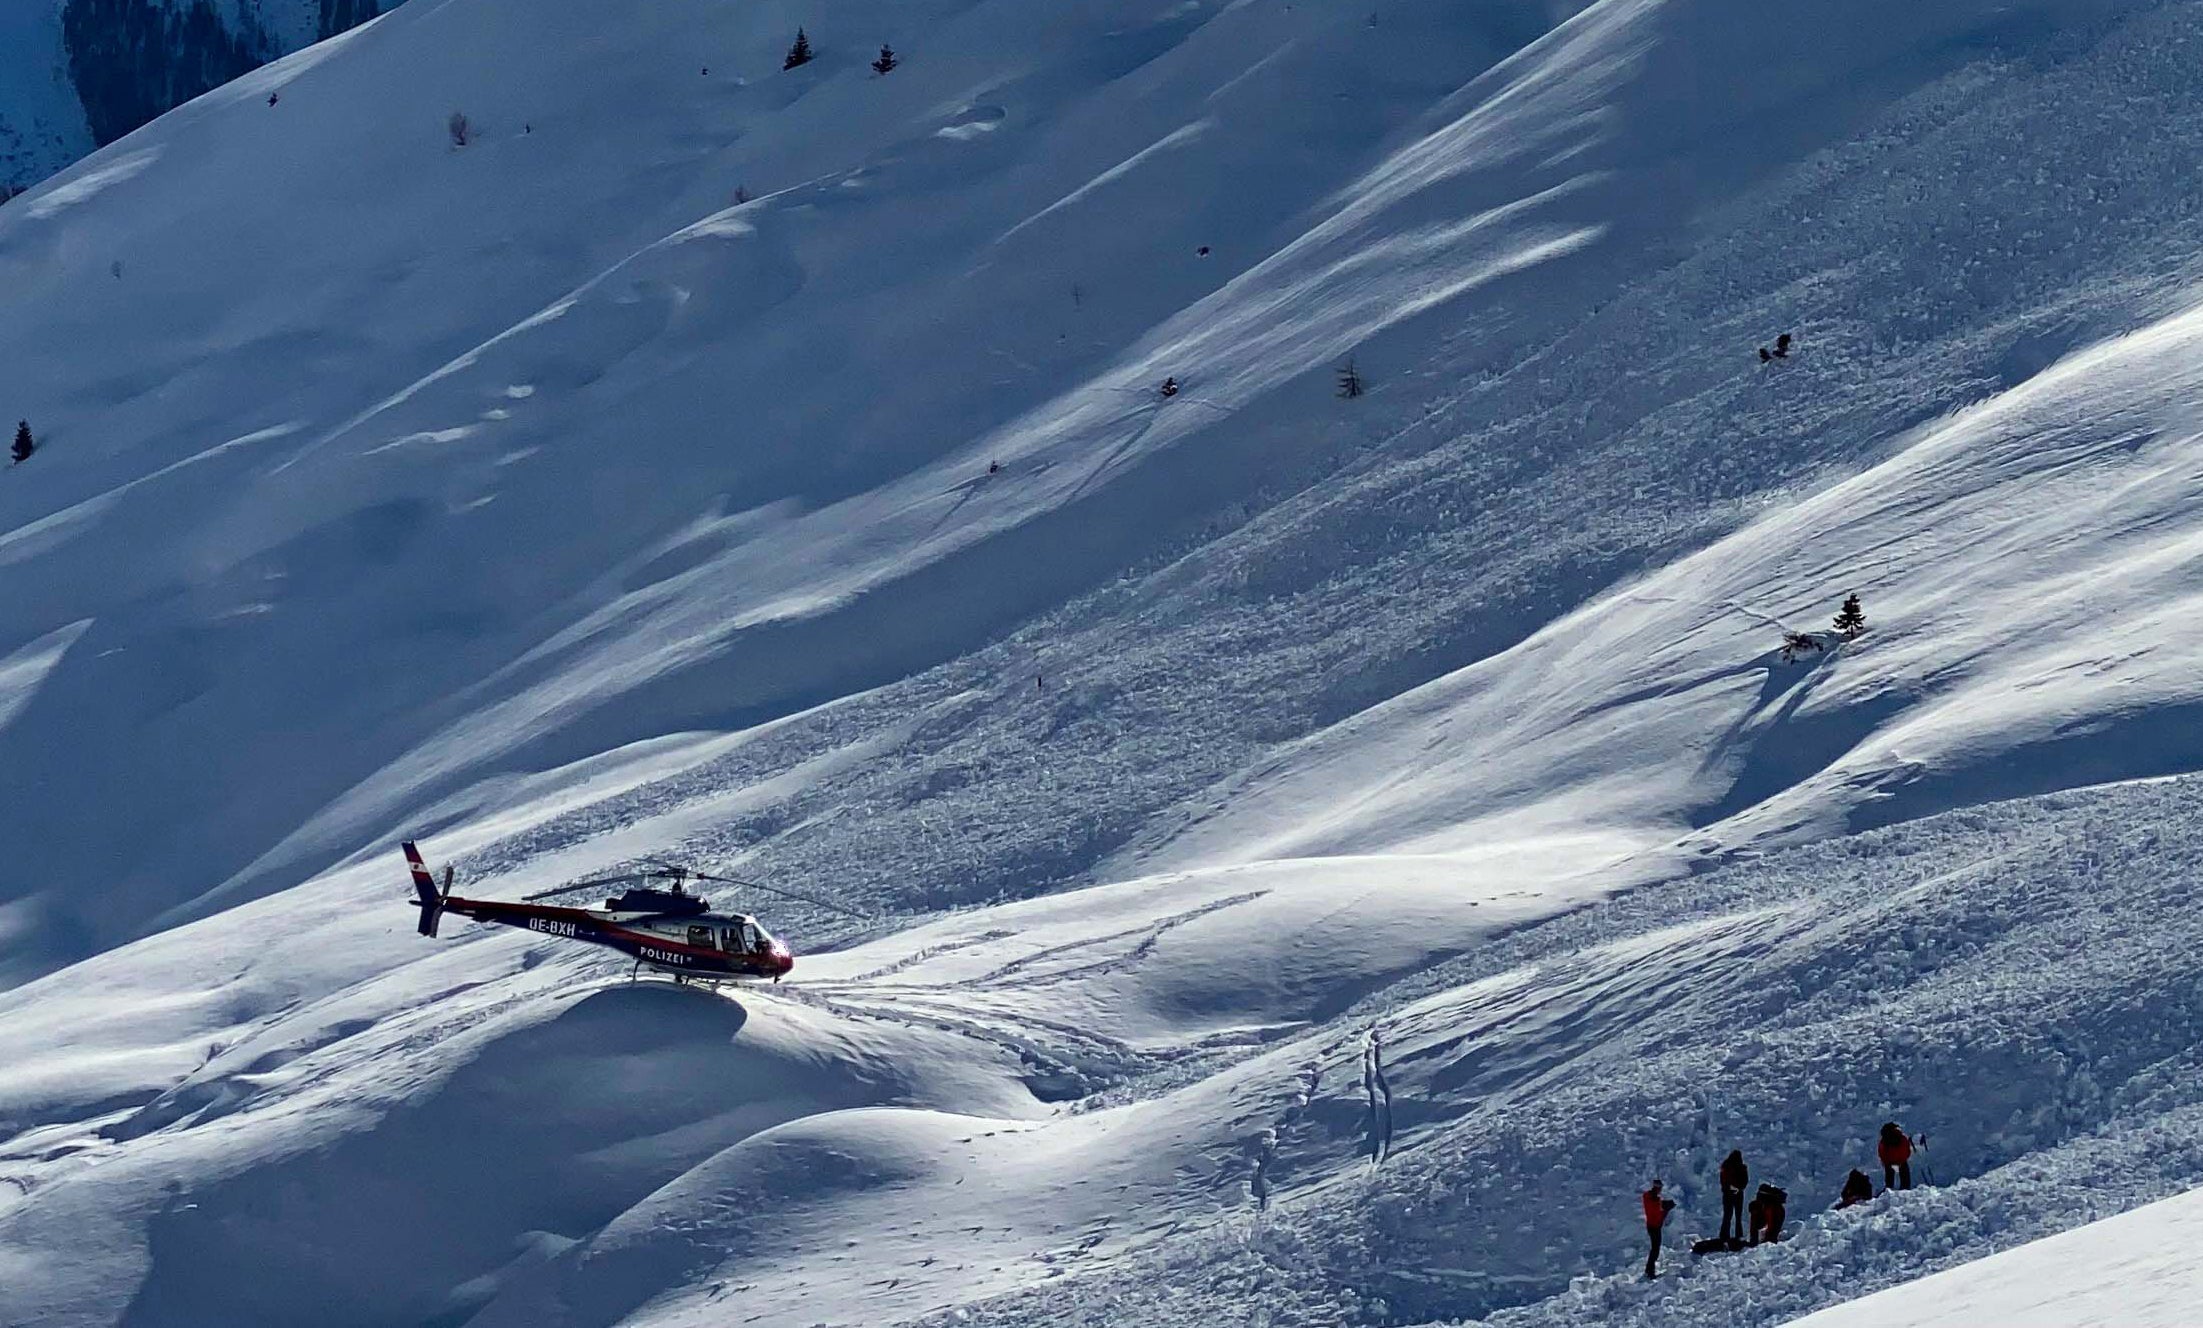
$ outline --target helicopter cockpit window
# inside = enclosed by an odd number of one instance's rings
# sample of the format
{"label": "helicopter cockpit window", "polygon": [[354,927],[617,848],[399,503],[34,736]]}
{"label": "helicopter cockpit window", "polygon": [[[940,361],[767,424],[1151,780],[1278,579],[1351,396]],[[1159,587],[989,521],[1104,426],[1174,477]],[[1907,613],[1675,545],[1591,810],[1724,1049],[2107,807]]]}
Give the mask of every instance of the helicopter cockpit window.
{"label": "helicopter cockpit window", "polygon": [[721,949],[733,953],[739,953],[745,950],[741,929],[736,926],[730,926],[723,929]]}
{"label": "helicopter cockpit window", "polygon": [[713,929],[709,926],[691,926],[688,930],[688,942],[691,946],[708,949],[714,946]]}
{"label": "helicopter cockpit window", "polygon": [[763,936],[759,928],[753,923],[744,923],[741,927],[742,949],[746,952],[759,952],[765,948]]}

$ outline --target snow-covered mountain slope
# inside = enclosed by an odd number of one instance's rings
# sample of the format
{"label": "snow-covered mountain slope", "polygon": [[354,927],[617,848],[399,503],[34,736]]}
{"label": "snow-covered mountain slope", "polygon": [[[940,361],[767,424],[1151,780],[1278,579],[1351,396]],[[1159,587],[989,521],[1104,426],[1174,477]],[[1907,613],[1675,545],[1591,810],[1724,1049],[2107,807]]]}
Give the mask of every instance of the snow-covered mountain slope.
{"label": "snow-covered mountain slope", "polygon": [[279,55],[348,30],[388,7],[380,0],[5,0],[0,3],[0,198],[37,182],[168,110]]}
{"label": "snow-covered mountain slope", "polygon": [[[689,728],[736,729],[951,661],[1070,595],[1056,619],[972,671],[992,696],[963,721],[980,774],[884,792],[917,813],[807,836],[838,870],[964,900],[1080,876],[1180,798],[1314,725],[1505,644],[1599,583],[1737,519],[1732,497],[1888,443],[1867,426],[1752,467],[1766,436],[1806,436],[1825,410],[1873,425],[1899,346],[1857,364],[1834,328],[1805,328],[1819,358],[1779,387],[1745,349],[1791,306],[1689,326],[1692,353],[1613,371],[1674,326],[1670,268],[1632,277],[1706,221],[1763,95],[1825,132],[1842,125],[1854,78],[1817,103],[1795,65],[1842,36],[1710,8],[1601,10],[1469,87],[1415,56],[1435,44],[1496,54],[1537,29],[1520,13],[1409,6],[1382,22],[1266,6],[1032,15],[954,8],[930,58],[874,78],[848,47],[783,77],[774,16],[659,7],[640,25],[586,8],[525,7],[533,39],[492,72],[471,59],[518,12],[482,2],[404,12],[249,77],[11,207],[0,250],[30,315],[10,329],[49,449],[7,487],[15,640],[92,623],[5,732],[8,803],[38,808],[21,880],[97,874],[128,922],[45,892],[42,934],[80,948],[294,879],[493,778]],[[1667,107],[1697,69],[1630,61],[1641,50],[1718,50],[1749,35],[1768,47],[1738,107]],[[2013,16],[1892,6],[1890,48],[1940,32],[1957,62]],[[1330,366],[1358,345],[1400,367],[1358,414],[1330,398]],[[2136,291],[2058,285],[2062,326],[2131,323]],[[990,821],[912,882],[904,845],[941,814]],[[1602,305],[1601,363],[1561,373],[1573,325],[1618,284],[1641,295]],[[1754,214],[1701,251],[1765,265],[1767,220]],[[1559,426],[1603,373],[1619,435]],[[1046,764],[987,775],[1038,723],[1059,728]],[[1472,288],[1478,336],[1414,315]],[[1668,453],[1726,477],[1677,489],[1644,473]],[[1412,497],[1429,519],[1388,515],[1407,487],[1460,458],[1470,472]],[[1614,448],[1589,457],[1502,442],[1508,429]],[[151,510],[177,526],[161,539],[99,540]],[[2024,250],[2003,284],[2024,301],[2050,254]],[[1938,374],[1893,407],[1911,417],[1957,390]],[[1323,136],[1281,128],[1278,108],[1322,104]],[[786,392],[824,365],[865,392]],[[74,347],[126,319],[137,335],[88,360]],[[396,69],[418,112],[353,113],[386,99]],[[260,203],[250,183],[272,172],[291,183],[286,207]],[[479,122],[467,150],[444,136],[449,107]],[[1670,179],[1671,218],[1646,214],[1645,185]],[[1150,389],[1180,369],[1191,389],[1165,409]],[[1136,773],[1140,791],[1102,818],[1094,804]],[[2179,217],[2134,206],[2161,246]],[[1113,600],[1078,593],[1148,567]],[[1465,406],[1445,383],[1495,375]],[[1690,453],[1684,436],[1751,442]],[[1400,581],[1467,563],[1403,596]]]}
{"label": "snow-covered mountain slope", "polygon": [[[0,408],[31,418],[43,445],[0,480],[0,967],[0,1320],[39,1323],[571,1323],[1775,1322],[2203,1181],[2194,1108],[2195,559],[2198,220],[2182,171],[2203,131],[2196,3],[1870,3],[1791,13],[1729,0],[1335,6],[1240,3],[721,5],[422,0],[188,105],[0,210]],[[625,985],[622,965],[547,937],[413,934],[390,845],[407,833],[495,897],[663,855],[834,890],[885,915],[859,935],[793,902],[769,910],[802,952],[793,982],[729,997]],[[1643,1287],[1627,1282],[1636,1187],[1662,1171],[1702,1225],[1711,1165],[1733,1143],[1792,1190],[1796,1240]],[[1930,1131],[1941,1188],[1828,1218],[1814,1210],[1891,1115]],[[1777,651],[1860,592],[1868,632],[1795,663]],[[822,58],[778,69],[798,22]],[[1332,395],[1349,355],[1372,391]]]}
{"label": "snow-covered mountain slope", "polygon": [[2192,1320],[2199,1295],[2203,1295],[2192,1255],[2203,1216],[2203,1197],[2191,1193],[2115,1217],[1800,1320],[1799,1328],[1958,1328],[1990,1322],[2015,1328],[2175,1328]]}
{"label": "snow-covered mountain slope", "polygon": [[[2203,1156],[2195,1072],[2199,1016],[2192,981],[2195,780],[2183,776],[1990,806],[1768,855],[1504,935],[1375,996],[1234,1072],[1270,1078],[1272,1115],[1205,1123],[1243,1143],[1235,1174],[1273,1196],[1192,1236],[1140,1245],[953,1318],[982,1324],[1180,1322],[1223,1311],[1234,1321],[1412,1322],[1488,1311],[1492,1325],[1727,1323],[1766,1325],[2196,1184]],[[1789,1189],[1791,1226],[1781,1246],[1700,1260],[1672,1252],[1669,1279],[1643,1285],[1636,1190],[1658,1173],[1681,1204],[1674,1246],[1711,1233],[1719,1214],[1714,1169],[1731,1144],[1743,1146],[1756,1178]],[[1830,1214],[1845,1171],[1871,1165],[1873,1130],[1890,1115],[1929,1135],[1920,1171],[1942,1184]]]}
{"label": "snow-covered mountain slope", "polygon": [[[1282,297],[1252,288],[1172,332],[1164,319],[1292,242],[1324,199],[1460,77],[1363,78],[1439,37],[1489,59],[1536,29],[1505,10],[1471,24],[1411,8],[1346,62],[1316,40],[1361,22],[1267,9],[938,7],[932,56],[876,79],[845,35],[814,65],[779,75],[786,28],[767,7],[657,6],[640,18],[591,6],[447,4],[406,11],[241,80],[9,207],[0,254],[31,325],[10,330],[48,448],[7,487],[10,633],[27,641],[93,620],[3,734],[9,790],[35,779],[42,826],[20,880],[92,872],[136,922],[50,898],[52,934],[102,945],[227,883],[226,899],[281,884],[502,771],[557,764],[678,729],[742,727],[951,658],[1053,601],[1174,546],[1291,461],[1247,465],[1264,432],[1227,430],[1235,397],[1297,373],[1320,390],[1332,352],[1426,299],[1426,272],[1372,282],[1360,311],[1302,300],[1298,342],[1205,353],[1176,349]],[[1288,131],[1276,118],[1326,65],[1333,87],[1368,86],[1329,136]],[[141,336],[87,362],[74,340],[125,318]],[[178,525],[157,543],[100,540],[150,510]],[[895,39],[923,14],[901,6],[841,21]],[[1139,157],[1143,203],[1089,207]],[[1195,386],[1165,415],[1151,397],[1169,361]],[[294,203],[265,207],[252,181],[287,179]],[[454,106],[477,125],[465,150],[444,132]],[[1179,180],[1207,181],[1208,208],[1185,207]],[[96,807],[136,806],[127,836]],[[1221,185],[1224,163],[1264,185]],[[517,51],[485,71],[481,48]],[[413,112],[387,108],[394,78]]]}
{"label": "snow-covered mountain slope", "polygon": [[[726,998],[644,984],[547,938],[480,933],[435,949],[376,912],[388,873],[361,871],[189,925],[12,993],[1,1013],[10,1118],[43,1123],[10,1140],[3,1165],[21,1194],[0,1217],[12,1317],[28,1322],[286,1322],[308,1311],[343,1322],[615,1323],[759,1322],[883,1323],[957,1307],[957,1322],[1400,1321],[1509,1305],[1495,1323],[1783,1322],[1795,1314],[2194,1184],[2203,1173],[2193,901],[2201,784],[2186,776],[1989,806],[1769,855],[1529,927],[1502,880],[1453,908],[1488,925],[1432,935],[1439,892],[1382,863],[1236,869],[984,909],[841,953],[809,956],[803,981]],[[1657,1169],[1682,1200],[1685,1235],[1712,1225],[1712,1167],[1733,1140],[1793,1195],[1791,1239],[1647,1288],[1603,1273],[1628,1264],[1633,1186]],[[1832,1217],[1820,1211],[1888,1114],[1929,1133],[1925,1189]],[[1394,984],[1376,924],[1461,953]],[[419,1223],[451,1223],[425,1248]]]}
{"label": "snow-covered mountain slope", "polygon": [[[1794,839],[2109,775],[2192,768],[2198,750],[2183,717],[2203,701],[2203,653],[2180,626],[2203,600],[2197,512],[2203,467],[2191,405],[2203,396],[2203,314],[2189,312],[2066,360],[1989,402],[1922,431],[1892,460],[1772,513],[1739,533],[1594,603],[1507,653],[1408,694],[1281,754],[1233,789],[1226,804],[1162,856],[1204,860],[1220,842],[1239,855],[1298,857],[1392,847],[1436,853],[1516,836],[1524,818],[1541,828],[1636,830],[1647,845],[1671,840],[1679,823],[1698,828],[1679,842],[1699,853]],[[1873,635],[1785,664],[1778,629],[1810,630],[1835,585],[1881,607]]]}

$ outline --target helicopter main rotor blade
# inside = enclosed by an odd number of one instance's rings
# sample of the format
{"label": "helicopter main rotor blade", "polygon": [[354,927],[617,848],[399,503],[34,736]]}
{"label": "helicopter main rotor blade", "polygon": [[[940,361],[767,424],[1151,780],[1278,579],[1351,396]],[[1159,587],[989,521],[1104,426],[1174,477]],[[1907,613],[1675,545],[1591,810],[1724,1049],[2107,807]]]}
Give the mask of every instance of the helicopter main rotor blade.
{"label": "helicopter main rotor blade", "polygon": [[872,921],[872,915],[833,900],[802,891],[748,879],[701,872],[684,867],[661,864],[654,864],[636,870],[583,880],[523,896],[523,900],[530,902],[588,890],[648,880],[705,881],[729,884],[804,902],[860,920]]}
{"label": "helicopter main rotor blade", "polygon": [[757,890],[805,902],[861,920],[871,920],[871,915],[835,901],[804,892],[753,880],[696,872],[691,872],[691,877],[696,880],[720,882]]}
{"label": "helicopter main rotor blade", "polygon": [[561,886],[523,896],[523,901],[530,902],[562,895],[652,878],[656,873],[644,872],[629,872],[568,883]]}

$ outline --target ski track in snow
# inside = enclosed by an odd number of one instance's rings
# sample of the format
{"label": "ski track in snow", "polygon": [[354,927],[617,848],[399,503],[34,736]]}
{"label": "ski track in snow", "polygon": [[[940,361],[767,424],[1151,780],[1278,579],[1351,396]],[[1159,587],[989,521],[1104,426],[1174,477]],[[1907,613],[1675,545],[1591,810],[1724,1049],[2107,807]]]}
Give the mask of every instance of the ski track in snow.
{"label": "ski track in snow", "polygon": [[1369,1111],[1369,1152],[1372,1169],[1382,1164],[1390,1151],[1392,1139],[1392,1115],[1391,1092],[1383,1071],[1381,1032],[1373,1026],[1366,1035],[1363,1062],[1363,1076]]}

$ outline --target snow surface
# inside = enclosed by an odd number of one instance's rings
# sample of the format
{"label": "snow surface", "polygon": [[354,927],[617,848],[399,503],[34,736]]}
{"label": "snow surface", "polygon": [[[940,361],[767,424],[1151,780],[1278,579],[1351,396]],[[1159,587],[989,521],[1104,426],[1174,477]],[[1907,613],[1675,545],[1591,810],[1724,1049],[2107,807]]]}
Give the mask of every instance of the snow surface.
{"label": "snow surface", "polygon": [[1919,1283],[1897,1288],[1798,1321],[1799,1328],[1925,1328],[1993,1323],[2016,1328],[2174,1328],[2191,1320],[2203,1289],[2192,1255],[2198,1236],[2199,1197],[2191,1193],[1990,1257]]}
{"label": "snow surface", "polygon": [[[2198,1005],[2203,434],[2203,218],[2184,179],[2203,134],[2203,3],[1870,1],[1798,11],[1724,0],[1306,5],[1273,0],[760,4],[420,0],[179,109],[0,209],[0,404],[43,442],[0,494],[0,1322],[34,1324],[1775,1324],[2203,1184]],[[743,898],[799,951],[790,982],[722,994],[628,981],[616,957],[494,928],[416,937],[393,844],[408,835],[498,898],[662,856],[838,893],[876,921]],[[1637,1282],[1636,1189],[1667,1176],[1687,1235],[1713,1225],[1712,1166],[1733,1145],[1793,1195],[1789,1240]],[[1825,1212],[1887,1118],[1927,1132],[1936,1187]],[[1867,634],[1786,664],[1780,633],[1819,630],[1856,590]],[[2036,1305],[2062,1294],[2054,1258],[2010,1285]],[[799,21],[822,58],[778,69]],[[1798,353],[1763,367],[1752,349],[1787,329]],[[1372,391],[1332,395],[1349,354]]]}

